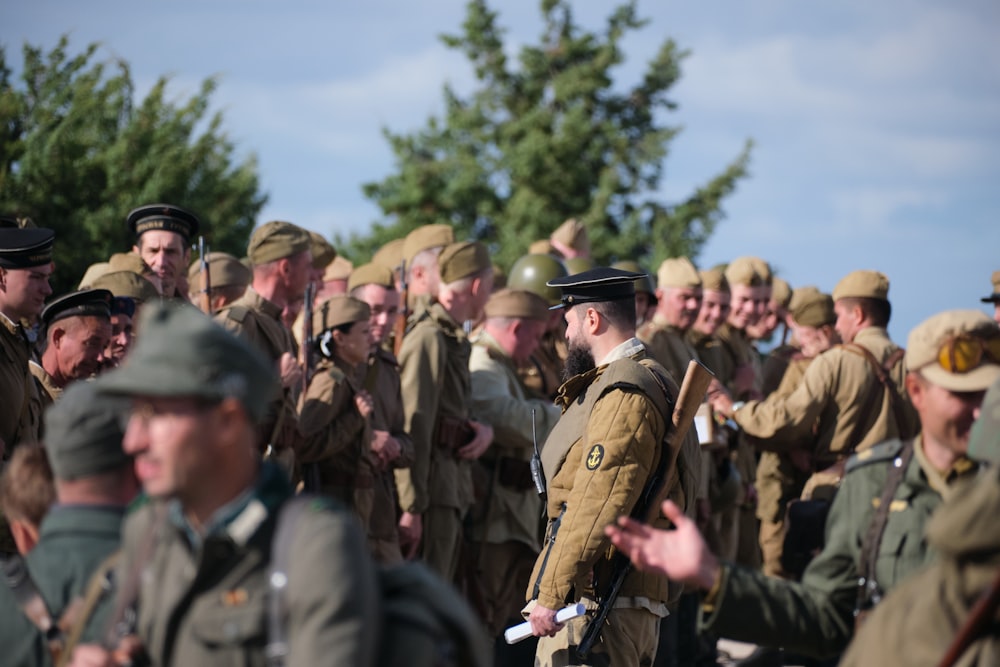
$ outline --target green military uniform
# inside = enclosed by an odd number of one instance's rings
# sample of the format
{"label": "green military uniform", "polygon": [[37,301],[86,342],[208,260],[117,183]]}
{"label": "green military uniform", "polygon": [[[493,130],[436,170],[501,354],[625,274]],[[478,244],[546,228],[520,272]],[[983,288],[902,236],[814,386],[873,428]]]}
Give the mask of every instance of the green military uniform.
{"label": "green military uniform", "polygon": [[[263,649],[268,638],[267,607],[269,596],[268,569],[278,509],[293,493],[279,468],[265,463],[256,487],[212,518],[202,538],[188,526],[176,501],[144,505],[126,520],[120,581],[138,568],[139,578],[137,633],[154,665],[213,666],[225,664],[268,665]],[[288,605],[286,627],[290,649],[286,665],[363,665],[371,662],[378,630],[376,577],[364,544],[364,537],[354,517],[317,499],[309,512],[301,515],[289,548],[288,583],[284,596]],[[157,530],[153,552],[144,564],[134,560],[145,549],[150,530]]]}
{"label": "green military uniform", "polygon": [[559,418],[560,410],[549,402],[531,398],[518,378],[516,366],[490,334],[484,330],[473,345],[469,365],[471,376],[471,414],[478,420],[494,427],[494,443],[475,464],[484,485],[480,499],[472,511],[467,535],[478,552],[472,583],[479,588],[480,612],[491,636],[499,635],[508,619],[516,617],[523,604],[522,593],[541,545],[539,530],[542,502],[532,481],[529,462],[534,448],[533,427],[541,445]]}
{"label": "green military uniform", "polygon": [[[766,577],[762,573],[734,566],[724,566],[720,587],[705,615],[706,629],[721,636],[773,646],[777,646],[808,655],[829,656],[842,652],[853,632],[855,605],[858,599],[858,578],[861,545],[886,484],[888,472],[903,451],[903,441],[892,440],[859,453],[847,463],[845,476],[827,518],[826,543],[822,552],[809,564],[800,583]],[[921,537],[927,520],[956,481],[974,474],[976,465],[967,459],[960,459],[945,476],[938,472],[924,459],[920,436],[913,442],[914,454],[894,495],[885,529],[877,550],[876,581],[886,591],[931,561],[934,551]]]}

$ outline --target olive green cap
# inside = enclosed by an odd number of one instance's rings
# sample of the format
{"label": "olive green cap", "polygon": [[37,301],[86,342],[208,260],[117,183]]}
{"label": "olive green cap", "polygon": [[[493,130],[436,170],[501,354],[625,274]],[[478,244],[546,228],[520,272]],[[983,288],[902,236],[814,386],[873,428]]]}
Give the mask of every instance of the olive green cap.
{"label": "olive green cap", "polygon": [[612,264],[611,268],[619,269],[636,273],[643,274],[643,277],[636,280],[635,285],[636,293],[645,293],[651,296],[655,301],[655,287],[652,279],[648,271],[637,262],[632,260],[624,260]]}
{"label": "olive green cap", "polygon": [[763,282],[764,285],[772,285],[774,276],[770,264],[764,259],[757,257],[751,256],[746,258],[750,263]]}
{"label": "olive green cap", "polygon": [[870,270],[858,270],[849,274],[839,281],[833,291],[832,296],[835,301],[845,298],[869,298],[888,301],[889,279],[883,273]]}
{"label": "olive green cap", "polygon": [[[210,284],[211,288],[235,286],[247,287],[252,282],[252,272],[236,257],[230,254],[222,252],[209,252],[207,258]],[[192,293],[199,292],[203,289],[202,282],[201,260],[197,259],[190,266],[188,272],[189,291]]]}
{"label": "olive green cap", "polygon": [[96,280],[110,271],[110,266],[109,262],[99,262],[90,265],[85,272],[79,284],[78,289],[86,289],[91,287]]}
{"label": "olive green cap", "polygon": [[818,287],[810,285],[793,289],[792,294],[788,306],[790,312],[794,311],[802,303],[804,299],[813,297],[817,294],[822,294]]}
{"label": "olive green cap", "polygon": [[142,275],[151,275],[153,272],[150,266],[137,254],[133,252],[114,253],[108,260],[109,272],[128,271]]}
{"label": "olive green cap", "polygon": [[729,263],[725,270],[725,276],[730,287],[738,285],[753,287],[763,286],[765,283],[764,277],[758,272],[762,260],[752,257],[740,257]]}
{"label": "olive green cap", "polygon": [[729,285],[723,270],[716,268],[699,272],[702,282],[703,289],[721,292],[730,292]]}
{"label": "olive green cap", "polygon": [[981,406],[980,415],[972,427],[968,447],[968,456],[974,460],[996,464],[1000,464],[1000,378],[990,386],[986,392]]}
{"label": "olive green cap", "polygon": [[993,293],[989,296],[981,298],[982,303],[996,303],[1000,302],[1000,270],[992,272],[991,281],[993,289]]}
{"label": "olive green cap", "polygon": [[951,339],[962,334],[975,338],[988,339],[1000,337],[1000,326],[979,310],[950,310],[937,314],[926,320],[912,330],[909,336],[905,356],[905,363],[908,371],[918,371],[929,382],[950,391],[961,392],[986,391],[1000,376],[1000,364],[983,355],[978,366],[965,373],[951,373],[941,366],[938,361],[941,348]]}
{"label": "olive green cap", "polygon": [[579,253],[585,254],[589,254],[591,248],[588,233],[584,224],[577,219],[571,218],[560,225],[551,235],[551,239],[572,248]]}
{"label": "olive green cap", "polygon": [[552,306],[560,303],[561,291],[558,287],[551,287],[546,284],[548,281],[569,275],[565,265],[550,254],[528,254],[518,259],[511,267],[508,273],[507,287],[514,289],[527,290],[543,298]]}
{"label": "olive green cap", "polygon": [[835,324],[836,316],[834,310],[834,301],[830,295],[824,294],[814,287],[808,287],[800,290],[796,289],[794,295],[789,302],[794,305],[790,310],[792,318],[799,326],[816,327]]}
{"label": "olive green cap", "polygon": [[313,313],[313,334],[316,338],[325,331],[347,324],[369,320],[370,314],[370,308],[367,303],[347,295],[339,294],[331,297],[320,304]]}
{"label": "olive green cap", "polygon": [[403,256],[408,267],[415,256],[421,252],[428,249],[448,246],[454,242],[454,230],[449,224],[427,224],[412,230],[405,238],[403,249]]}
{"label": "olive green cap", "polygon": [[395,283],[393,271],[389,268],[383,265],[378,264],[373,261],[355,268],[352,272],[349,279],[347,288],[349,292],[354,290],[355,288],[370,284],[379,285],[388,289],[395,289]]}
{"label": "olive green cap", "polygon": [[326,282],[338,280],[347,280],[350,276],[353,270],[353,263],[342,256],[338,256],[326,266],[323,276],[323,281]]}
{"label": "olive green cap", "polygon": [[405,238],[399,238],[388,242],[376,251],[373,256],[371,262],[375,264],[383,266],[394,271],[398,269],[404,258],[404,252]]}
{"label": "olive green cap", "polygon": [[108,373],[102,379],[104,389],[110,393],[135,396],[178,397],[203,398],[212,402],[231,397],[241,401],[251,420],[257,422],[265,415],[268,404],[278,394],[279,382],[272,363],[251,345],[228,332],[206,315],[189,304],[178,301],[166,301],[147,306],[142,310],[137,328],[141,332],[123,367]]}
{"label": "olive green cap", "polygon": [[697,288],[703,286],[699,272],[692,262],[686,257],[667,258],[662,262],[657,273],[657,280],[659,288]]}
{"label": "olive green cap", "polygon": [[541,321],[547,321],[549,317],[549,304],[545,299],[529,291],[505,288],[495,292],[491,295],[485,306],[484,313],[486,318],[510,318],[529,319]]}
{"label": "olive green cap", "polygon": [[94,475],[127,465],[130,459],[123,451],[124,424],[129,408],[129,400],[123,397],[106,394],[101,389],[103,382],[99,380],[72,383],[45,413],[45,447],[55,477],[61,480],[70,480]]}
{"label": "olive green cap", "polygon": [[317,270],[327,267],[338,255],[336,250],[333,245],[320,234],[314,231],[308,231],[311,242],[310,248],[311,250],[313,268]]}
{"label": "olive green cap", "polygon": [[142,303],[159,299],[161,295],[152,282],[142,276],[131,271],[108,272],[94,281],[91,287],[109,290],[115,296],[123,296],[130,297],[138,303]]}
{"label": "olive green cap", "polygon": [[300,227],[291,223],[282,221],[271,221],[258,228],[253,232],[248,247],[248,256],[253,265],[260,265],[294,256],[311,248],[312,242],[308,232]]}
{"label": "olive green cap", "polygon": [[438,259],[438,263],[441,282],[446,285],[470,276],[491,267],[492,263],[486,246],[476,241],[467,241],[449,245],[442,252]]}
{"label": "olive green cap", "polygon": [[772,287],[771,300],[777,303],[782,308],[788,309],[792,295],[792,289],[788,282],[781,278],[777,277],[772,277]]}

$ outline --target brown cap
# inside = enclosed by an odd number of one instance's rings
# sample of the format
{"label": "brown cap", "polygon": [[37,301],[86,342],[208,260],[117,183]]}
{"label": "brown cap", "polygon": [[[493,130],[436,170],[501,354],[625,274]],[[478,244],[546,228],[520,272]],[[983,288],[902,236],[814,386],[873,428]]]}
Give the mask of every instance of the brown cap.
{"label": "brown cap", "polygon": [[794,290],[794,295],[790,300],[790,310],[792,318],[799,326],[817,327],[834,324],[836,320],[836,315],[834,311],[834,302],[830,295],[824,294],[814,287],[807,287]]}
{"label": "brown cap", "polygon": [[405,238],[399,238],[388,242],[376,251],[373,256],[371,262],[385,267],[394,271],[398,269],[404,257],[404,252]]}
{"label": "brown cap", "polygon": [[391,269],[385,266],[373,262],[356,267],[351,273],[347,288],[349,292],[358,287],[371,284],[379,285],[388,289],[395,289],[394,275]]}
{"label": "brown cap", "polygon": [[289,222],[277,221],[271,221],[258,228],[253,232],[248,247],[248,256],[253,265],[265,264],[290,257],[310,249],[312,242],[308,232],[300,227]]}
{"label": "brown cap", "polygon": [[752,257],[741,257],[731,261],[725,270],[725,276],[730,287],[737,285],[753,287],[758,287],[765,284],[764,277],[760,274],[758,270],[762,261]]}
{"label": "brown cap", "polygon": [[771,300],[779,304],[780,307],[788,309],[792,295],[792,290],[788,282],[778,277],[772,277],[772,289]]}
{"label": "brown cap", "polygon": [[160,299],[160,294],[154,284],[142,276],[131,271],[118,271],[106,273],[92,283],[91,287],[95,289],[106,289],[117,297],[123,296],[132,298],[138,303]]}
{"label": "brown cap", "polygon": [[317,337],[325,331],[346,324],[368,320],[370,316],[370,306],[364,302],[344,294],[331,296],[317,307],[313,315],[313,335]]}
{"label": "brown cap", "polygon": [[85,289],[91,287],[96,280],[110,271],[110,266],[108,262],[99,262],[90,265],[85,272],[85,273],[79,284],[78,289]]}
{"label": "brown cap", "polygon": [[989,296],[981,298],[982,303],[1000,303],[1000,270],[993,272],[991,278],[993,293]]}
{"label": "brown cap", "polygon": [[942,347],[959,336],[982,340],[993,340],[995,345],[1000,338],[1000,326],[982,312],[975,310],[952,310],[940,313],[926,320],[912,330],[909,336],[905,356],[907,371],[918,371],[928,381],[949,391],[962,392],[984,391],[1000,378],[1000,365],[984,353],[977,366],[965,372],[950,372],[940,365],[939,360]]}
{"label": "brown cap", "polygon": [[[211,287],[244,286],[249,285],[252,279],[252,272],[235,256],[222,252],[211,252],[207,255],[210,283]],[[194,293],[203,289],[201,282],[201,260],[196,260],[190,267],[188,272],[189,292]]]}
{"label": "brown cap", "polygon": [[123,253],[115,253],[108,259],[109,272],[130,271],[144,276],[154,274],[149,265],[137,254],[133,252],[125,252]]}
{"label": "brown cap", "polygon": [[583,223],[574,218],[570,218],[560,225],[552,234],[550,238],[566,246],[571,247],[579,253],[584,254],[590,254],[590,244],[587,230]]}
{"label": "brown cap", "polygon": [[751,256],[746,258],[751,264],[765,285],[771,285],[774,277],[772,270],[768,262],[758,257]]}
{"label": "brown cap", "polygon": [[473,241],[450,244],[442,252],[438,260],[441,282],[446,285],[470,276],[493,266],[486,246],[481,243]]}
{"label": "brown cap", "polygon": [[528,254],[549,254],[553,253],[553,248],[551,243],[547,238],[542,240],[534,241],[529,245]]}
{"label": "brown cap", "polygon": [[870,270],[858,270],[849,274],[839,281],[832,292],[833,300],[837,301],[843,298],[870,298],[888,301],[889,279],[882,273]]}
{"label": "brown cap", "polygon": [[454,242],[454,230],[449,224],[429,224],[414,229],[406,236],[403,248],[403,254],[408,267],[416,255],[427,249],[447,246]]}
{"label": "brown cap", "polygon": [[718,268],[708,269],[699,273],[702,283],[703,289],[721,292],[729,292],[729,285],[726,279],[724,271]]}
{"label": "brown cap", "polygon": [[665,259],[657,270],[658,288],[693,288],[702,287],[702,280],[696,267],[686,256]]}
{"label": "brown cap", "polygon": [[324,282],[339,280],[347,280],[353,271],[353,263],[342,256],[338,256],[326,266],[323,277]]}
{"label": "brown cap", "polygon": [[314,231],[308,231],[311,242],[310,246],[312,257],[312,265],[314,269],[322,269],[329,265],[337,256],[337,252],[333,246],[320,234]]}
{"label": "brown cap", "polygon": [[510,318],[531,319],[541,321],[547,321],[549,317],[549,306],[547,301],[534,293],[525,290],[503,289],[492,294],[485,307],[484,313],[487,318]]}

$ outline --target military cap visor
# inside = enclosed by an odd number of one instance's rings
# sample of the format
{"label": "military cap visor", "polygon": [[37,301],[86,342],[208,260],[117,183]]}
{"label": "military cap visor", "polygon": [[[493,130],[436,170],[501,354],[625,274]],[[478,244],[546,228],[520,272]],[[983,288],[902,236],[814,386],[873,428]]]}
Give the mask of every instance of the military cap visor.
{"label": "military cap visor", "polygon": [[604,302],[635,297],[635,280],[645,277],[645,274],[604,267],[598,267],[584,272],[554,279],[547,282],[547,286],[560,288],[562,295],[559,304],[552,306],[550,310],[573,306],[582,303]]}
{"label": "military cap visor", "polygon": [[161,203],[142,206],[131,211],[127,217],[127,223],[129,228],[137,238],[147,231],[160,230],[176,233],[182,236],[188,244],[198,232],[200,225],[198,218],[191,212],[176,206]]}
{"label": "military cap visor", "polygon": [[10,269],[24,269],[49,264],[52,260],[52,252],[55,233],[52,229],[38,228],[0,228],[0,267]]}
{"label": "military cap visor", "polygon": [[111,319],[111,305],[114,297],[110,290],[102,289],[87,289],[61,296],[47,305],[42,312],[41,319],[43,326],[47,327],[56,322],[71,317],[83,317],[90,316]]}

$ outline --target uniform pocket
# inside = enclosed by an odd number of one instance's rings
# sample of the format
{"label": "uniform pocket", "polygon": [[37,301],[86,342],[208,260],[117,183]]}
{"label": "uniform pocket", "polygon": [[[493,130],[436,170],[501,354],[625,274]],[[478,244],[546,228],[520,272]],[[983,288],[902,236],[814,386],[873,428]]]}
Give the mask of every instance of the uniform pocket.
{"label": "uniform pocket", "polygon": [[247,665],[258,664],[256,658],[263,655],[262,649],[267,640],[266,625],[266,609],[262,595],[255,599],[240,599],[248,595],[246,591],[238,590],[221,593],[217,599],[193,608],[190,615],[190,626],[195,643],[210,651],[213,665]]}

